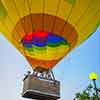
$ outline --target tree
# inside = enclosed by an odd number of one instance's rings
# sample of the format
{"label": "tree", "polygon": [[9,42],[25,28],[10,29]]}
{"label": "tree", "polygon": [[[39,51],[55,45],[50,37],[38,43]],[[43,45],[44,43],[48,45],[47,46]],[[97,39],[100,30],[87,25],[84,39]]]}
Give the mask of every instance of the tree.
{"label": "tree", "polygon": [[75,94],[75,98],[72,100],[100,100],[100,89],[98,89],[98,92],[99,96],[98,94],[99,98],[97,98],[95,93],[94,88],[90,83],[86,88],[86,89],[79,93],[77,93]]}

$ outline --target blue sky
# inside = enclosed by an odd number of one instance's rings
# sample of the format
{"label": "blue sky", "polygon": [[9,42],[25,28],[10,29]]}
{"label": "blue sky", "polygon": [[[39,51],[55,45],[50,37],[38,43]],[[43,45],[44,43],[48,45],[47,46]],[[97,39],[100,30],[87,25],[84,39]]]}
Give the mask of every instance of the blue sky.
{"label": "blue sky", "polygon": [[[88,76],[90,72],[96,72],[98,75],[97,86],[100,87],[100,48],[100,27],[99,27],[90,38],[83,43],[72,51],[62,60],[57,64],[53,70],[56,78],[57,80],[61,81],[61,99],[59,100],[73,100],[74,97],[76,92],[78,92],[85,88],[91,81],[89,80]],[[24,58],[6,39],[0,34],[0,100],[25,100],[25,99],[21,97],[22,84],[22,80],[24,76],[24,73],[28,72],[27,71],[27,70],[31,70],[31,68],[27,61]]]}

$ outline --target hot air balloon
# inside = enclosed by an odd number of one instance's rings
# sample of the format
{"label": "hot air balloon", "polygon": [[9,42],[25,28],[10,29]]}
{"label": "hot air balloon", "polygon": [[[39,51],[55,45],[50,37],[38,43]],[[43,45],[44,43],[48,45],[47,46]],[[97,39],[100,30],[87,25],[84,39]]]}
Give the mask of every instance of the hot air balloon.
{"label": "hot air balloon", "polygon": [[96,29],[99,25],[100,21],[100,0],[0,0],[0,30],[1,34],[3,34],[6,39],[10,41],[15,48],[24,56],[31,66],[33,70],[36,70],[40,72],[49,71],[66,55],[72,50],[79,45],[89,37]]}

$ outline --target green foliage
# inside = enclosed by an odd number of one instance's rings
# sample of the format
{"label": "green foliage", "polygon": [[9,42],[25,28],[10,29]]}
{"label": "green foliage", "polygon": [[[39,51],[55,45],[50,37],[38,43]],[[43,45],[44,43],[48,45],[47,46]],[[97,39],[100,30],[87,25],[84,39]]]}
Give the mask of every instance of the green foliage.
{"label": "green foliage", "polygon": [[[100,100],[100,96],[99,99],[97,98],[95,93],[94,88],[90,83],[86,88],[86,89],[79,93],[77,93],[75,94],[75,98],[72,100]],[[100,94],[100,89],[98,89],[98,94]]]}

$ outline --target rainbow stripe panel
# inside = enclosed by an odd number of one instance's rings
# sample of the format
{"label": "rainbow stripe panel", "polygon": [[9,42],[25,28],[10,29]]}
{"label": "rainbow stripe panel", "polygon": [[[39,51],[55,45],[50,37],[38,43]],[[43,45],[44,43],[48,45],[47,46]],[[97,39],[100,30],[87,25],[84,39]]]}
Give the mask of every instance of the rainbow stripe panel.
{"label": "rainbow stripe panel", "polygon": [[34,58],[44,60],[57,60],[61,58],[62,56],[63,55],[64,55],[69,48],[69,46],[67,42],[68,41],[65,41],[63,37],[59,36],[56,35],[50,32],[32,32],[34,33],[30,33],[24,36],[23,40],[22,38],[22,43],[24,47],[26,54],[32,58]]}

